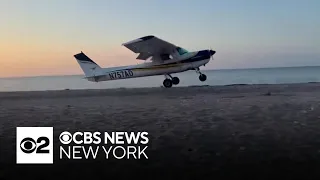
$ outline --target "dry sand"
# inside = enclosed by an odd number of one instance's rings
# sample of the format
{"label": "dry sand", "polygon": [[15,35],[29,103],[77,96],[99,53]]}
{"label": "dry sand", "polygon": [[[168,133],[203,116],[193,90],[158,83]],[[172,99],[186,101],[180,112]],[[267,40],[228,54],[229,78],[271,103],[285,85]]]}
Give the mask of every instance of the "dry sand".
{"label": "dry sand", "polygon": [[[132,177],[141,172],[147,177],[154,179],[166,177],[184,178],[189,177],[203,178],[232,177],[236,178],[245,177],[255,177],[255,179],[281,178],[314,177],[320,178],[320,83],[307,83],[306,84],[276,85],[242,85],[207,87],[131,89],[97,90],[75,90],[57,91],[0,93],[0,179],[35,177],[42,177],[49,179],[85,177],[90,178],[102,177],[107,180],[114,172],[121,176],[127,176]],[[101,159],[92,161],[79,161],[73,162],[59,161],[55,155],[55,165],[43,166],[15,165],[15,130],[16,126],[53,126],[55,131],[55,140],[62,131],[149,131],[150,142],[148,151],[149,161],[119,161]]]}

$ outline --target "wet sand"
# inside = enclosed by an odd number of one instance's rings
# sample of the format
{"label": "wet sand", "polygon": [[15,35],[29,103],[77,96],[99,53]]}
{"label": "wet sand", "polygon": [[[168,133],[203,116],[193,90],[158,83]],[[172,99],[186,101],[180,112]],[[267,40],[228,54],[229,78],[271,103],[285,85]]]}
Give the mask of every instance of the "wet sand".
{"label": "wet sand", "polygon": [[[96,90],[78,90],[0,93],[0,179],[9,179],[31,177],[44,177],[48,179],[70,178],[74,179],[78,177],[91,178],[101,177],[108,178],[112,175],[127,177],[137,176],[155,179],[168,178],[205,178],[229,177],[233,178],[252,177],[256,179],[283,178],[291,179],[296,178],[320,178],[320,83],[306,83],[304,84],[257,85],[244,85],[201,87],[128,89]],[[56,140],[62,131],[148,131],[150,140],[148,152],[149,160],[123,161],[106,160],[102,158],[90,161],[59,161],[56,154],[54,165],[15,165],[15,135],[17,126],[53,126]]]}

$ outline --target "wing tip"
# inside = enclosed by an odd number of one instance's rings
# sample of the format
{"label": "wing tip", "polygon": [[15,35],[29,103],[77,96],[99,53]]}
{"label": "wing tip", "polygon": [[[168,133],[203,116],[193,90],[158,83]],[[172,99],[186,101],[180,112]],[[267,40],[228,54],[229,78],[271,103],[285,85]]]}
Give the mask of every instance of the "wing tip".
{"label": "wing tip", "polygon": [[141,37],[127,42],[122,44],[122,46],[126,46],[126,45],[139,42],[144,41],[150,40],[151,39],[155,37],[154,35],[149,35],[147,36]]}
{"label": "wing tip", "polygon": [[149,36],[145,36],[138,39],[142,39],[144,41],[151,39],[155,37],[154,35],[147,35]]}

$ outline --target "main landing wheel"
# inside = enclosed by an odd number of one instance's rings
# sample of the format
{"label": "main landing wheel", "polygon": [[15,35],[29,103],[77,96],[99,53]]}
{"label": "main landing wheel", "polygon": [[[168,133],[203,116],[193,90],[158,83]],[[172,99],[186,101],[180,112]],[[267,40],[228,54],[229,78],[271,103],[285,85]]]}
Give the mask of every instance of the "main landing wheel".
{"label": "main landing wheel", "polygon": [[179,84],[180,81],[178,77],[173,77],[172,79],[172,83],[175,85]]}
{"label": "main landing wheel", "polygon": [[207,78],[205,74],[200,74],[199,76],[199,80],[203,82],[204,80],[205,82]]}
{"label": "main landing wheel", "polygon": [[164,87],[168,88],[172,87],[173,82],[172,84],[172,80],[168,79],[165,79],[163,82]]}

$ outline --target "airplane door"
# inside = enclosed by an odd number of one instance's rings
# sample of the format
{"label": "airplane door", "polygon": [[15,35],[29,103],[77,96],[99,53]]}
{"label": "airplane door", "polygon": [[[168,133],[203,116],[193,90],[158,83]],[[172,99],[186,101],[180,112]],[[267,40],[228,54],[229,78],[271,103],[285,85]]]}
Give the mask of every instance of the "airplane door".
{"label": "airplane door", "polygon": [[177,70],[179,71],[183,71],[184,67],[184,66],[183,62],[182,64],[180,58],[177,62]]}

